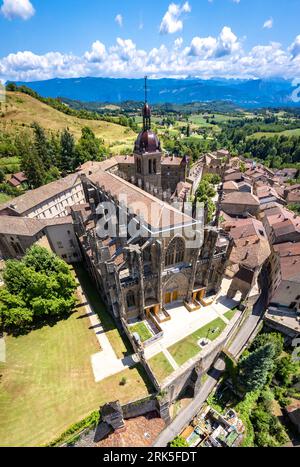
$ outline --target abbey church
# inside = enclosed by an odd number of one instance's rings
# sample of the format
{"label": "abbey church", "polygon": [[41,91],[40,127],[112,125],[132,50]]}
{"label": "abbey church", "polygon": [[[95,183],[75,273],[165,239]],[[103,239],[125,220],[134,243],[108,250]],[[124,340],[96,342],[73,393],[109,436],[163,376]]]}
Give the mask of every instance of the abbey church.
{"label": "abbey church", "polygon": [[[189,178],[189,162],[187,158],[165,156],[162,151],[159,139],[151,129],[151,110],[146,100],[143,109],[143,129],[135,142],[133,155],[116,157],[100,163],[88,162],[81,167],[81,178],[87,204],[71,209],[75,230],[81,249],[81,254],[111,313],[116,317],[128,322],[150,316],[161,322],[169,318],[164,306],[177,302],[183,303],[191,310],[197,309],[218,292],[224,274],[226,259],[230,253],[230,242],[215,227],[203,228],[203,221],[184,209],[187,198],[178,196],[185,187],[193,188],[186,182]],[[97,227],[100,221],[101,225],[108,224],[114,225],[114,232],[100,233]],[[133,222],[139,227],[134,238],[128,231],[128,226]],[[115,208],[115,213],[109,213],[105,207],[109,201]],[[126,212],[127,221],[121,224],[119,217],[121,212]],[[186,231],[190,239],[186,239]]]}

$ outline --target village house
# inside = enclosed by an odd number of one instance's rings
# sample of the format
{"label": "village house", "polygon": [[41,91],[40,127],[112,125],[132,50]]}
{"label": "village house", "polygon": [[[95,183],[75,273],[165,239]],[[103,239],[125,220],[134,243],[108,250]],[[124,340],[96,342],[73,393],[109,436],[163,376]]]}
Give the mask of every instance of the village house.
{"label": "village house", "polygon": [[280,205],[275,205],[277,206],[269,208],[264,211],[262,221],[264,225],[267,235],[271,244],[276,244],[288,242],[296,242],[300,241],[300,216],[299,216]]}
{"label": "village house", "polygon": [[230,216],[235,217],[239,217],[244,218],[250,215],[254,216],[254,217],[258,215],[260,203],[258,199],[255,195],[246,192],[241,194],[238,190],[224,195],[221,201],[221,208],[224,212]]}

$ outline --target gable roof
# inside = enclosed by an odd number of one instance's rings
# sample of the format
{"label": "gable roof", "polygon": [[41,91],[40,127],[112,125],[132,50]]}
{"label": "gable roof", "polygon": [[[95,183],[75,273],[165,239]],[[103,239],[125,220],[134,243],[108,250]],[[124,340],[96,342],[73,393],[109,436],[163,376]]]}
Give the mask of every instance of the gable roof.
{"label": "gable roof", "polygon": [[124,200],[125,206],[138,217],[143,219],[146,224],[153,230],[157,231],[164,230],[168,230],[172,227],[177,227],[185,225],[196,225],[198,222],[191,217],[183,213],[169,204],[162,201],[141,189],[117,176],[117,175],[100,170],[87,178],[93,183],[101,188],[107,193],[114,197],[119,201]]}
{"label": "gable roof", "polygon": [[8,202],[0,205],[0,212],[8,208],[20,215],[27,214],[25,213],[33,209],[38,205],[43,203],[72,188],[77,182],[80,183],[79,174],[76,173],[50,183],[33,190],[31,190],[22,195],[18,197],[14,198]]}

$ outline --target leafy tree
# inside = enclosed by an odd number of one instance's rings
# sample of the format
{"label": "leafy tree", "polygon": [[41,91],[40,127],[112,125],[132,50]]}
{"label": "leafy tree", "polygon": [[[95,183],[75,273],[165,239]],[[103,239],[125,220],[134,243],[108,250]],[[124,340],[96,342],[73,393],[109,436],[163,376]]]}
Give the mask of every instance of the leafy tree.
{"label": "leafy tree", "polygon": [[275,373],[276,378],[280,380],[286,387],[290,386],[292,384],[293,378],[297,371],[298,367],[297,363],[293,361],[292,356],[288,355],[289,356],[285,356],[278,361],[277,366],[276,375]]}
{"label": "leafy tree", "polygon": [[82,163],[90,160],[95,161],[102,161],[106,153],[106,149],[103,140],[96,138],[94,132],[88,127],[84,127],[82,130],[82,135],[76,147],[77,157],[78,163]]}
{"label": "leafy tree", "polygon": [[76,167],[76,156],[74,136],[70,133],[68,129],[65,129],[61,136],[61,140],[60,163],[60,169],[65,173],[73,172]]}
{"label": "leafy tree", "polygon": [[180,436],[178,436],[171,442],[170,446],[173,448],[188,447],[188,443],[187,443],[186,439]]}
{"label": "leafy tree", "polygon": [[23,154],[21,165],[22,169],[26,175],[28,180],[28,185],[32,188],[38,188],[44,184],[45,173],[44,168],[42,162],[37,155],[36,155],[34,151],[31,153]]}
{"label": "leafy tree", "polygon": [[278,333],[262,333],[257,336],[252,345],[251,349],[255,350],[269,343],[273,344],[275,352],[274,356],[275,360],[277,358],[282,354],[284,346],[284,339],[282,335]]}
{"label": "leafy tree", "polygon": [[3,170],[1,168],[0,171],[0,183],[2,183],[5,179],[5,174]]}
{"label": "leafy tree", "polygon": [[32,126],[33,127],[34,135],[34,145],[36,152],[37,155],[42,162],[45,171],[49,170],[51,166],[52,166],[54,162],[51,158],[51,154],[49,148],[49,143],[44,130],[39,124],[35,122]]}
{"label": "leafy tree", "polygon": [[6,267],[3,276],[5,284],[5,288],[0,291],[0,313],[2,326],[9,331],[16,329],[20,331],[28,329],[28,326],[46,318],[55,319],[68,315],[72,310],[76,302],[74,295],[76,287],[76,283],[70,272],[68,265],[54,254],[39,246],[33,246],[21,261],[10,260],[6,262]]}
{"label": "leafy tree", "polygon": [[60,171],[59,170],[56,166],[53,166],[46,172],[44,180],[44,183],[47,184],[59,179],[61,175]]}
{"label": "leafy tree", "polygon": [[269,343],[259,348],[242,359],[239,364],[239,382],[244,389],[248,392],[255,391],[262,388],[266,384],[269,374],[274,367],[274,363],[275,349],[273,344]]}

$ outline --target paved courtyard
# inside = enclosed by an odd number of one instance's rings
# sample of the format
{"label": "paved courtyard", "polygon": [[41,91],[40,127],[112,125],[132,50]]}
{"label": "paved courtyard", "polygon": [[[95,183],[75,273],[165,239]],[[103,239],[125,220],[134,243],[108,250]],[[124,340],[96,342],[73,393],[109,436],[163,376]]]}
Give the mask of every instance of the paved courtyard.
{"label": "paved courtyard", "polygon": [[[229,299],[225,296],[220,296],[215,303],[207,307],[202,307],[198,310],[190,313],[182,303],[175,305],[170,305],[166,307],[171,317],[171,320],[161,324],[164,334],[163,338],[159,341],[148,347],[145,351],[146,358],[149,359],[161,352],[162,352],[168,357],[169,352],[166,350],[171,346],[218,318],[220,318],[227,324],[229,324],[228,319],[224,316],[226,312],[234,308],[239,304],[236,301]],[[168,359],[175,370],[176,368],[173,359],[168,358]]]}

